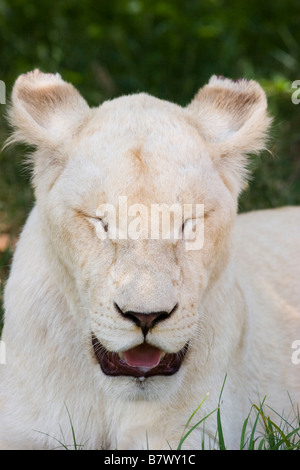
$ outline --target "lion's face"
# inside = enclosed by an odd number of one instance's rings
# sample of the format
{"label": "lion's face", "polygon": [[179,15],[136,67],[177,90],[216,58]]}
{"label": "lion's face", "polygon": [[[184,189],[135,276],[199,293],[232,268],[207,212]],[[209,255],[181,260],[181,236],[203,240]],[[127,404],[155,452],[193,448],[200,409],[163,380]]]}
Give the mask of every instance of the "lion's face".
{"label": "lion's face", "polygon": [[[109,391],[114,384],[117,391],[123,393],[126,386],[131,395],[140,382],[151,390],[158,384],[159,393],[165,393],[163,386],[176,388],[196,350],[199,355],[199,344],[204,348],[207,329],[211,329],[210,320],[203,314],[201,303],[206,291],[226,266],[230,231],[236,210],[237,195],[241,185],[240,163],[230,171],[226,165],[220,166],[220,158],[226,159],[226,148],[220,147],[217,137],[213,138],[207,130],[207,121],[201,127],[195,118],[197,111],[194,104],[184,108],[141,94],[121,98],[105,103],[97,109],[88,108],[76,91],[59,78],[36,73],[35,80],[42,80],[39,92],[50,93],[47,118],[43,121],[40,111],[33,119],[35,127],[55,126],[50,138],[45,132],[39,138],[35,169],[35,184],[37,200],[46,240],[50,247],[52,268],[70,303],[83,339],[101,380],[107,381]],[[181,217],[171,216],[171,230],[168,237],[163,237],[160,229],[153,238],[151,231],[153,205],[169,207],[175,204],[182,208]],[[32,80],[27,83],[25,75],[23,86],[15,89],[15,98],[25,103],[26,111],[33,112],[36,98]],[[204,242],[199,249],[187,249],[187,243],[200,226],[204,228]],[[224,138],[234,132],[221,125],[218,133]],[[103,211],[104,207],[113,207],[115,218]],[[203,205],[204,212],[199,215],[194,210],[195,205]],[[124,197],[127,210],[126,229],[124,232]],[[56,117],[52,115],[55,98],[59,111]],[[79,111],[72,122],[72,114],[77,105]],[[189,205],[194,208],[187,213],[182,210]],[[64,134],[59,128],[68,122]],[[216,129],[221,119],[216,116]]]}
{"label": "lion's face", "polygon": [[[102,373],[108,376],[144,377],[171,376],[184,366],[195,338],[200,334],[205,334],[205,324],[201,314],[201,297],[207,285],[215,261],[224,244],[235,209],[235,201],[214,166],[209,150],[194,127],[187,122],[184,113],[174,105],[164,106],[159,101],[143,95],[117,100],[95,113],[92,123],[82,130],[71,149],[67,164],[43,203],[43,214],[49,231],[48,236],[58,257],[64,264],[72,283],[71,291],[78,293],[77,315],[88,316],[88,330],[93,347],[93,352],[100,364]],[[193,220],[189,219],[172,220],[182,237],[178,239],[151,239],[150,215],[154,204],[170,205],[177,202],[182,206],[204,204],[204,216]],[[120,204],[126,195],[127,213],[138,204],[149,214],[149,238],[144,237],[137,229],[137,239],[122,239],[112,236],[119,223]],[[187,231],[191,231],[191,225],[204,224],[205,228],[204,246],[199,250],[187,250]],[[97,217],[97,208],[110,203],[116,210],[116,221],[105,214],[101,219]],[[128,225],[138,219],[128,215]],[[114,121],[117,108],[120,115],[119,122]],[[102,240],[101,232],[107,237]]]}

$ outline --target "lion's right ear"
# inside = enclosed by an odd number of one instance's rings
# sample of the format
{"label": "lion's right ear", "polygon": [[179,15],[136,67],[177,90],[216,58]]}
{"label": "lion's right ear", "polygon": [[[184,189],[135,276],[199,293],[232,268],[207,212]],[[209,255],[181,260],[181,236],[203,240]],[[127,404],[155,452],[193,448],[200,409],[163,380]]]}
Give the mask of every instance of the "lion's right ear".
{"label": "lion's right ear", "polygon": [[87,103],[73,86],[62,79],[59,74],[47,74],[43,73],[38,70],[33,71],[22,75],[17,79],[12,92],[12,104],[8,113],[8,117],[14,131],[7,143],[21,142],[40,147],[54,148],[64,139],[75,133],[85,114],[89,108]]}

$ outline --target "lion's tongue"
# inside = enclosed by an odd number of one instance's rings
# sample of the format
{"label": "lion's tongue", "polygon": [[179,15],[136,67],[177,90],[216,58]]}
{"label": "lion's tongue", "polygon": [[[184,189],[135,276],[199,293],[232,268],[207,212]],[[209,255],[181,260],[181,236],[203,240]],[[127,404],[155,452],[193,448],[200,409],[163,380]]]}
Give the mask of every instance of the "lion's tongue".
{"label": "lion's tongue", "polygon": [[141,368],[151,369],[155,367],[159,364],[161,357],[162,352],[157,348],[148,344],[144,343],[136,347],[124,352],[124,357],[127,364],[129,366]]}

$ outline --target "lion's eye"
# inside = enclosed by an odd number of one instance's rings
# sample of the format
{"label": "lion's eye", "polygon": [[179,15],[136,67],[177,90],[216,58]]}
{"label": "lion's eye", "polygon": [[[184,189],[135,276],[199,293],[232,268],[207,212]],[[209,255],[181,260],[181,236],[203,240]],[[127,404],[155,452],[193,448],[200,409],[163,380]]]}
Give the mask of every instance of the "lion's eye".
{"label": "lion's eye", "polygon": [[205,220],[208,214],[203,213],[200,217],[195,217],[187,218],[182,225],[182,239],[189,240],[193,240],[199,238],[199,236],[203,237],[204,233],[204,226]]}
{"label": "lion's eye", "polygon": [[194,231],[197,221],[197,219],[189,218],[184,221],[182,225],[182,233],[183,237],[184,237],[190,234],[190,233]]}
{"label": "lion's eye", "polygon": [[185,248],[190,251],[191,250],[199,250],[203,247],[204,243],[204,216],[202,217],[192,218],[186,219],[182,227],[182,237],[185,241]]}
{"label": "lion's eye", "polygon": [[205,222],[213,212],[215,210],[211,209],[204,211],[204,206],[201,206],[198,213],[194,216],[186,218],[182,225],[181,229],[182,231],[182,237],[188,238],[191,233],[195,233],[195,231],[200,228],[198,227],[204,228],[204,224]]}
{"label": "lion's eye", "polygon": [[105,220],[101,219],[97,219],[102,223],[104,231],[107,232],[108,232],[108,224]]}
{"label": "lion's eye", "polygon": [[99,217],[95,217],[87,216],[87,220],[91,223],[92,223],[96,230],[97,236],[101,239],[106,238],[105,233],[109,232],[108,231],[108,222],[103,218]]}

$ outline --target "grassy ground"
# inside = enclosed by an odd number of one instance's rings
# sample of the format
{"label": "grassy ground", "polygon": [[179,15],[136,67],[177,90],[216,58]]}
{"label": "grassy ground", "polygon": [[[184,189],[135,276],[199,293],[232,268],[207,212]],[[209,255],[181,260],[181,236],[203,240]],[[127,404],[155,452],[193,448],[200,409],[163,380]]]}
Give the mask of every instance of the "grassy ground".
{"label": "grassy ground", "polygon": [[[300,414],[299,409],[295,409],[292,404],[292,409],[288,419],[281,417],[276,411],[269,408],[266,404],[264,399],[262,403],[258,405],[254,404],[251,407],[248,415],[245,419],[240,434],[240,441],[239,450],[300,450]],[[200,425],[205,425],[205,420],[214,413],[217,424],[217,432],[214,440],[209,448],[224,450],[228,450],[226,445],[227,437],[223,430],[222,423],[222,405],[220,394],[219,404],[218,408],[191,426],[189,421],[194,417],[204,401],[204,399],[187,423],[186,428],[178,445],[177,449],[180,450],[184,446],[184,442],[189,435]],[[277,424],[268,416],[271,411],[276,414],[279,420]],[[208,450],[203,441],[202,446],[202,450]],[[257,431],[260,424],[261,430]],[[223,386],[227,386],[225,382]]]}
{"label": "grassy ground", "polygon": [[[266,404],[266,398],[259,405],[253,404],[250,408],[248,415],[245,419],[241,429],[238,450],[300,450],[300,411],[291,405],[291,411],[288,418],[284,418]],[[198,448],[204,450],[230,450],[227,446],[227,437],[223,430],[222,419],[222,409],[221,392],[218,407],[200,419],[197,417],[202,406],[208,395],[204,398],[200,404],[190,417],[186,424],[179,442],[175,448],[169,445],[170,451],[185,449],[185,442],[196,429],[201,429],[201,434],[205,434],[205,425],[207,418],[211,417],[216,420],[217,428],[216,435],[208,441],[202,440],[199,444]],[[84,432],[82,437],[79,437],[73,425],[71,414],[66,406],[66,412],[69,419],[69,423],[72,433],[72,442],[67,442],[63,434],[59,437],[46,434],[53,442],[53,449],[78,450],[83,450],[87,448],[88,438]],[[151,451],[151,447],[148,443],[147,433],[145,436],[145,450]],[[277,424],[269,415],[271,411],[276,417]],[[222,387],[226,386],[226,379]],[[89,415],[86,424],[87,426]]]}

